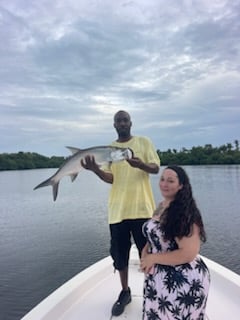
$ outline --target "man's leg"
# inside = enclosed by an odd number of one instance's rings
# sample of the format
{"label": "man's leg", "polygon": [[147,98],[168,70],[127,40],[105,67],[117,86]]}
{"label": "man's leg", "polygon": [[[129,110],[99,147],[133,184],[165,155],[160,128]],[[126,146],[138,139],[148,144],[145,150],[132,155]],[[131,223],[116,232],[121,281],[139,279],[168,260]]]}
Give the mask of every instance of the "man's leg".
{"label": "man's leg", "polygon": [[129,225],[127,221],[120,222],[122,223],[114,224],[110,225],[111,241],[111,245],[110,252],[112,257],[114,261],[114,266],[119,272],[120,280],[122,289],[117,300],[114,304],[112,308],[112,315],[117,316],[121,315],[124,311],[126,305],[131,302],[131,294],[130,289],[128,286],[128,265],[129,255],[131,244],[131,237],[130,232]]}
{"label": "man's leg", "polygon": [[126,267],[122,270],[119,271],[120,279],[123,291],[124,290],[128,290],[128,266]]}
{"label": "man's leg", "polygon": [[138,250],[139,256],[139,258],[141,258],[141,254],[142,250],[144,247],[146,243],[146,239],[143,234],[142,229],[143,224],[150,219],[136,219],[131,222],[131,229],[134,241]]}

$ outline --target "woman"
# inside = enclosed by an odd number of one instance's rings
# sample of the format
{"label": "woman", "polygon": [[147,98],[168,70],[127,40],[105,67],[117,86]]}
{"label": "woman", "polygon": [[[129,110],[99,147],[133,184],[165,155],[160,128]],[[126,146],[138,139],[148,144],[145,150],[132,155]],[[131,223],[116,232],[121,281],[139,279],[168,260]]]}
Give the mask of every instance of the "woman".
{"label": "woman", "polygon": [[163,199],[153,216],[143,227],[143,232],[147,239],[147,243],[142,252],[141,263],[141,269],[145,272],[144,291],[143,314],[143,320],[154,320],[158,319],[163,320],[203,320],[206,306],[210,281],[210,276],[207,267],[203,261],[198,255],[200,249],[201,241],[206,242],[206,237],[201,215],[192,196],[192,189],[186,172],[180,166],[169,166],[163,171],[159,184]]}

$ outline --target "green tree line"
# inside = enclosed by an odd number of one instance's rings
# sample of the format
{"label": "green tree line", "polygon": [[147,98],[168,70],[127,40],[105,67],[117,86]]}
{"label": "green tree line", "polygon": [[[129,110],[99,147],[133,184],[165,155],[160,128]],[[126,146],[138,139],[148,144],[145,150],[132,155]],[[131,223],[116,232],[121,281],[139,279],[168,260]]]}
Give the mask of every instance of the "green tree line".
{"label": "green tree line", "polygon": [[[161,160],[162,165],[176,164],[183,165],[200,165],[223,164],[240,164],[240,158],[239,141],[235,139],[234,144],[228,143],[219,147],[214,147],[210,144],[206,144],[205,146],[192,147],[191,149],[182,148],[179,152],[175,149],[169,149],[166,151],[156,150]],[[55,156],[49,157],[41,155],[37,153],[25,152],[19,152],[17,153],[4,153],[0,154],[0,170],[19,170],[28,169],[51,168],[58,168],[67,158]]]}
{"label": "green tree line", "polygon": [[162,165],[176,164],[181,165],[202,165],[225,164],[240,164],[240,158],[239,141],[235,140],[233,145],[230,143],[228,143],[219,147],[214,147],[210,144],[206,144],[205,146],[201,146],[193,147],[190,149],[182,148],[179,152],[175,149],[168,149],[167,151],[163,151],[157,150],[159,156],[161,160]]}
{"label": "green tree line", "polygon": [[6,153],[0,154],[0,170],[20,170],[29,169],[50,168],[54,168],[58,167],[62,164],[65,159],[64,157],[59,157],[55,156],[49,157],[44,156],[37,153],[23,152],[20,152],[16,153],[12,153],[10,154]]}

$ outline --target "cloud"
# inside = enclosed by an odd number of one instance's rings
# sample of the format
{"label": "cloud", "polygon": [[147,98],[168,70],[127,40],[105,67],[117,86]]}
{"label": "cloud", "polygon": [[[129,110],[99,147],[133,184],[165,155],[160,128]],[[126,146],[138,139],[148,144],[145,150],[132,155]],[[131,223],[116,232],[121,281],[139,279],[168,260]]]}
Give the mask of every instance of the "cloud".
{"label": "cloud", "polygon": [[112,125],[114,113],[120,109],[126,109],[131,113],[133,120],[133,134],[150,136],[157,148],[161,149],[189,147],[209,143],[219,145],[239,139],[239,86],[240,82],[239,65],[239,1],[233,0],[193,1],[189,0],[175,1],[152,0],[146,1],[85,1],[50,1],[43,0],[36,2],[2,0],[0,6],[0,35],[1,39],[0,54],[0,109],[1,113],[0,128],[1,139],[0,152],[33,151],[49,155],[63,155],[65,144],[80,147],[88,147],[92,145],[107,144],[117,137]]}

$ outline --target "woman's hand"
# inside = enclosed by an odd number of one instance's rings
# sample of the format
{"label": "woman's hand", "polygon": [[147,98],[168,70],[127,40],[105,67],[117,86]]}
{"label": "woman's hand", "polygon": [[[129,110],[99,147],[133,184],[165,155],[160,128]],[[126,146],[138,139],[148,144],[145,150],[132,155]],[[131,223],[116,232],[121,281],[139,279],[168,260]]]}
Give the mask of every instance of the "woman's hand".
{"label": "woman's hand", "polygon": [[144,253],[144,255],[142,255],[140,264],[141,270],[145,273],[152,273],[155,262],[154,261],[154,254],[150,254]]}

